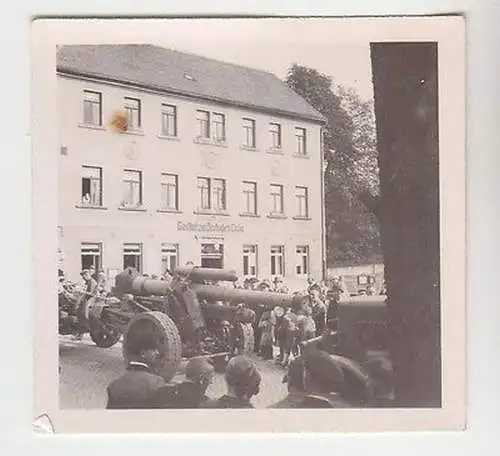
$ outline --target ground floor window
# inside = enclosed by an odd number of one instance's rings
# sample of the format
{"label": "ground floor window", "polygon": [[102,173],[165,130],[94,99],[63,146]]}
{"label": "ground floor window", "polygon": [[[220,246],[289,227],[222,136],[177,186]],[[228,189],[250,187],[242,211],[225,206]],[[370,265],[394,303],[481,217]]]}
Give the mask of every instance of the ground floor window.
{"label": "ground floor window", "polygon": [[161,253],[162,273],[168,270],[171,274],[178,267],[179,261],[178,246],[177,244],[163,243]]}
{"label": "ground floor window", "polygon": [[243,276],[257,277],[257,245],[243,245]]}
{"label": "ground floor window", "polygon": [[277,275],[284,276],[284,246],[271,246],[271,275]]}
{"label": "ground floor window", "polygon": [[130,267],[136,268],[138,272],[142,272],[142,244],[126,243],[123,248],[123,269]]}
{"label": "ground floor window", "polygon": [[309,274],[309,250],[308,246],[296,246],[296,275],[305,275]]}
{"label": "ground floor window", "polygon": [[201,245],[201,266],[209,268],[223,268],[223,258],[224,248],[223,244],[217,243],[205,243]]}
{"label": "ground floor window", "polygon": [[81,243],[81,269],[83,270],[93,268],[97,271],[101,268],[102,262],[102,244],[98,243]]}

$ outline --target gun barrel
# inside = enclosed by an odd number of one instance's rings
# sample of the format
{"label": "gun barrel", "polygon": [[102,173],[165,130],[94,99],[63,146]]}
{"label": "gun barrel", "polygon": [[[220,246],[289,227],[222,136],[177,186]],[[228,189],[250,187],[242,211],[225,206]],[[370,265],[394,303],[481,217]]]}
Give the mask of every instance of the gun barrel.
{"label": "gun barrel", "polygon": [[210,285],[196,284],[196,283],[191,286],[199,299],[204,299],[220,301],[224,301],[232,303],[243,303],[250,306],[261,305],[266,305],[272,308],[276,306],[288,307],[298,305],[303,298],[299,296],[294,296],[278,293],[248,290],[234,289]]}
{"label": "gun barrel", "polygon": [[[249,307],[261,305],[271,308],[278,306],[287,307],[293,307],[299,304],[304,299],[300,296],[294,296],[280,293],[249,290],[235,289],[211,285],[200,284],[195,282],[189,285],[199,300],[204,299],[215,301],[223,301],[231,303],[242,303],[248,305]],[[173,291],[171,282],[155,279],[150,279],[142,276],[133,268],[128,268],[115,277],[115,291],[119,296],[128,293],[137,296],[163,296]],[[216,270],[227,278],[231,277],[232,272]],[[201,268],[194,271],[199,272],[205,277],[204,273],[208,269]]]}
{"label": "gun barrel", "polygon": [[166,281],[155,279],[150,279],[142,276],[133,268],[128,268],[116,276],[115,281],[115,291],[120,295],[128,293],[138,296],[147,296],[151,295],[160,296],[165,295],[171,291],[170,283]]}
{"label": "gun barrel", "polygon": [[235,282],[239,279],[235,271],[213,268],[189,267],[182,267],[175,270],[175,274],[185,277],[188,276],[193,282],[206,280],[213,281],[226,281]]}

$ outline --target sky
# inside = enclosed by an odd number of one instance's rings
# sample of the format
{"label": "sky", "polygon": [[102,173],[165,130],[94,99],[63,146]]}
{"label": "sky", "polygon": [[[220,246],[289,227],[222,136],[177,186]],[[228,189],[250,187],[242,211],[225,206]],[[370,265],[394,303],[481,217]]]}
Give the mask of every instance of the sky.
{"label": "sky", "polygon": [[188,20],[173,20],[163,27],[160,34],[156,28],[155,33],[144,37],[146,42],[177,50],[196,54],[271,72],[280,78],[284,78],[289,67],[294,63],[310,67],[331,77],[335,83],[354,88],[363,99],[369,99],[373,97],[369,48],[369,41],[362,36],[339,34],[335,23],[306,19],[283,20],[267,19],[261,20],[249,19],[192,19]]}

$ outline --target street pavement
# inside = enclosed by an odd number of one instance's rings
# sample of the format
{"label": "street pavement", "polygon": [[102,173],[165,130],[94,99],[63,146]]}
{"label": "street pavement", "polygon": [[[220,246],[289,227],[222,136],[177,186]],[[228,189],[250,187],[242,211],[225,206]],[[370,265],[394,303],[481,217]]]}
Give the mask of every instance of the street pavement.
{"label": "street pavement", "polygon": [[[86,335],[81,341],[74,340],[69,336],[59,336],[59,357],[61,369],[59,389],[60,397],[60,406],[64,409],[104,409],[106,402],[106,389],[109,383],[123,373],[124,366],[120,343],[110,348],[100,348],[94,345]],[[281,382],[286,370],[275,365],[273,361],[265,361],[255,357],[254,361],[262,377],[261,387],[259,395],[253,398],[252,402],[256,408],[264,408],[282,399],[286,394],[286,385]],[[214,381],[207,393],[210,397],[217,397],[225,393],[225,387],[223,374],[217,374]],[[183,362],[174,380],[182,380],[185,362]]]}

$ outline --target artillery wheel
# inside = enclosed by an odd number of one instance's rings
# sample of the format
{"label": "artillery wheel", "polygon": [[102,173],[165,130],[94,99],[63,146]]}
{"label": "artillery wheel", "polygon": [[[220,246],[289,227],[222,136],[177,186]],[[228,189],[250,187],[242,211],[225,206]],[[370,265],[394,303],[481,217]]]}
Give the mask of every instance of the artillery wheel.
{"label": "artillery wheel", "polygon": [[254,331],[253,327],[251,323],[241,323],[237,322],[239,323],[235,323],[232,329],[233,335],[233,349],[236,355],[247,355],[253,353],[254,349],[255,340]]}
{"label": "artillery wheel", "polygon": [[170,381],[176,373],[181,361],[182,349],[181,339],[177,328],[172,319],[162,312],[153,311],[138,314],[132,319],[128,325],[124,335],[123,346],[123,355],[126,363],[129,361],[129,346],[135,335],[144,331],[149,331],[156,341],[157,349],[159,353],[156,370],[166,381]]}
{"label": "artillery wheel", "polygon": [[98,347],[103,348],[109,348],[116,344],[120,340],[121,336],[120,331],[114,329],[102,323],[101,321],[94,317],[90,316],[89,321],[89,334],[91,339]]}

